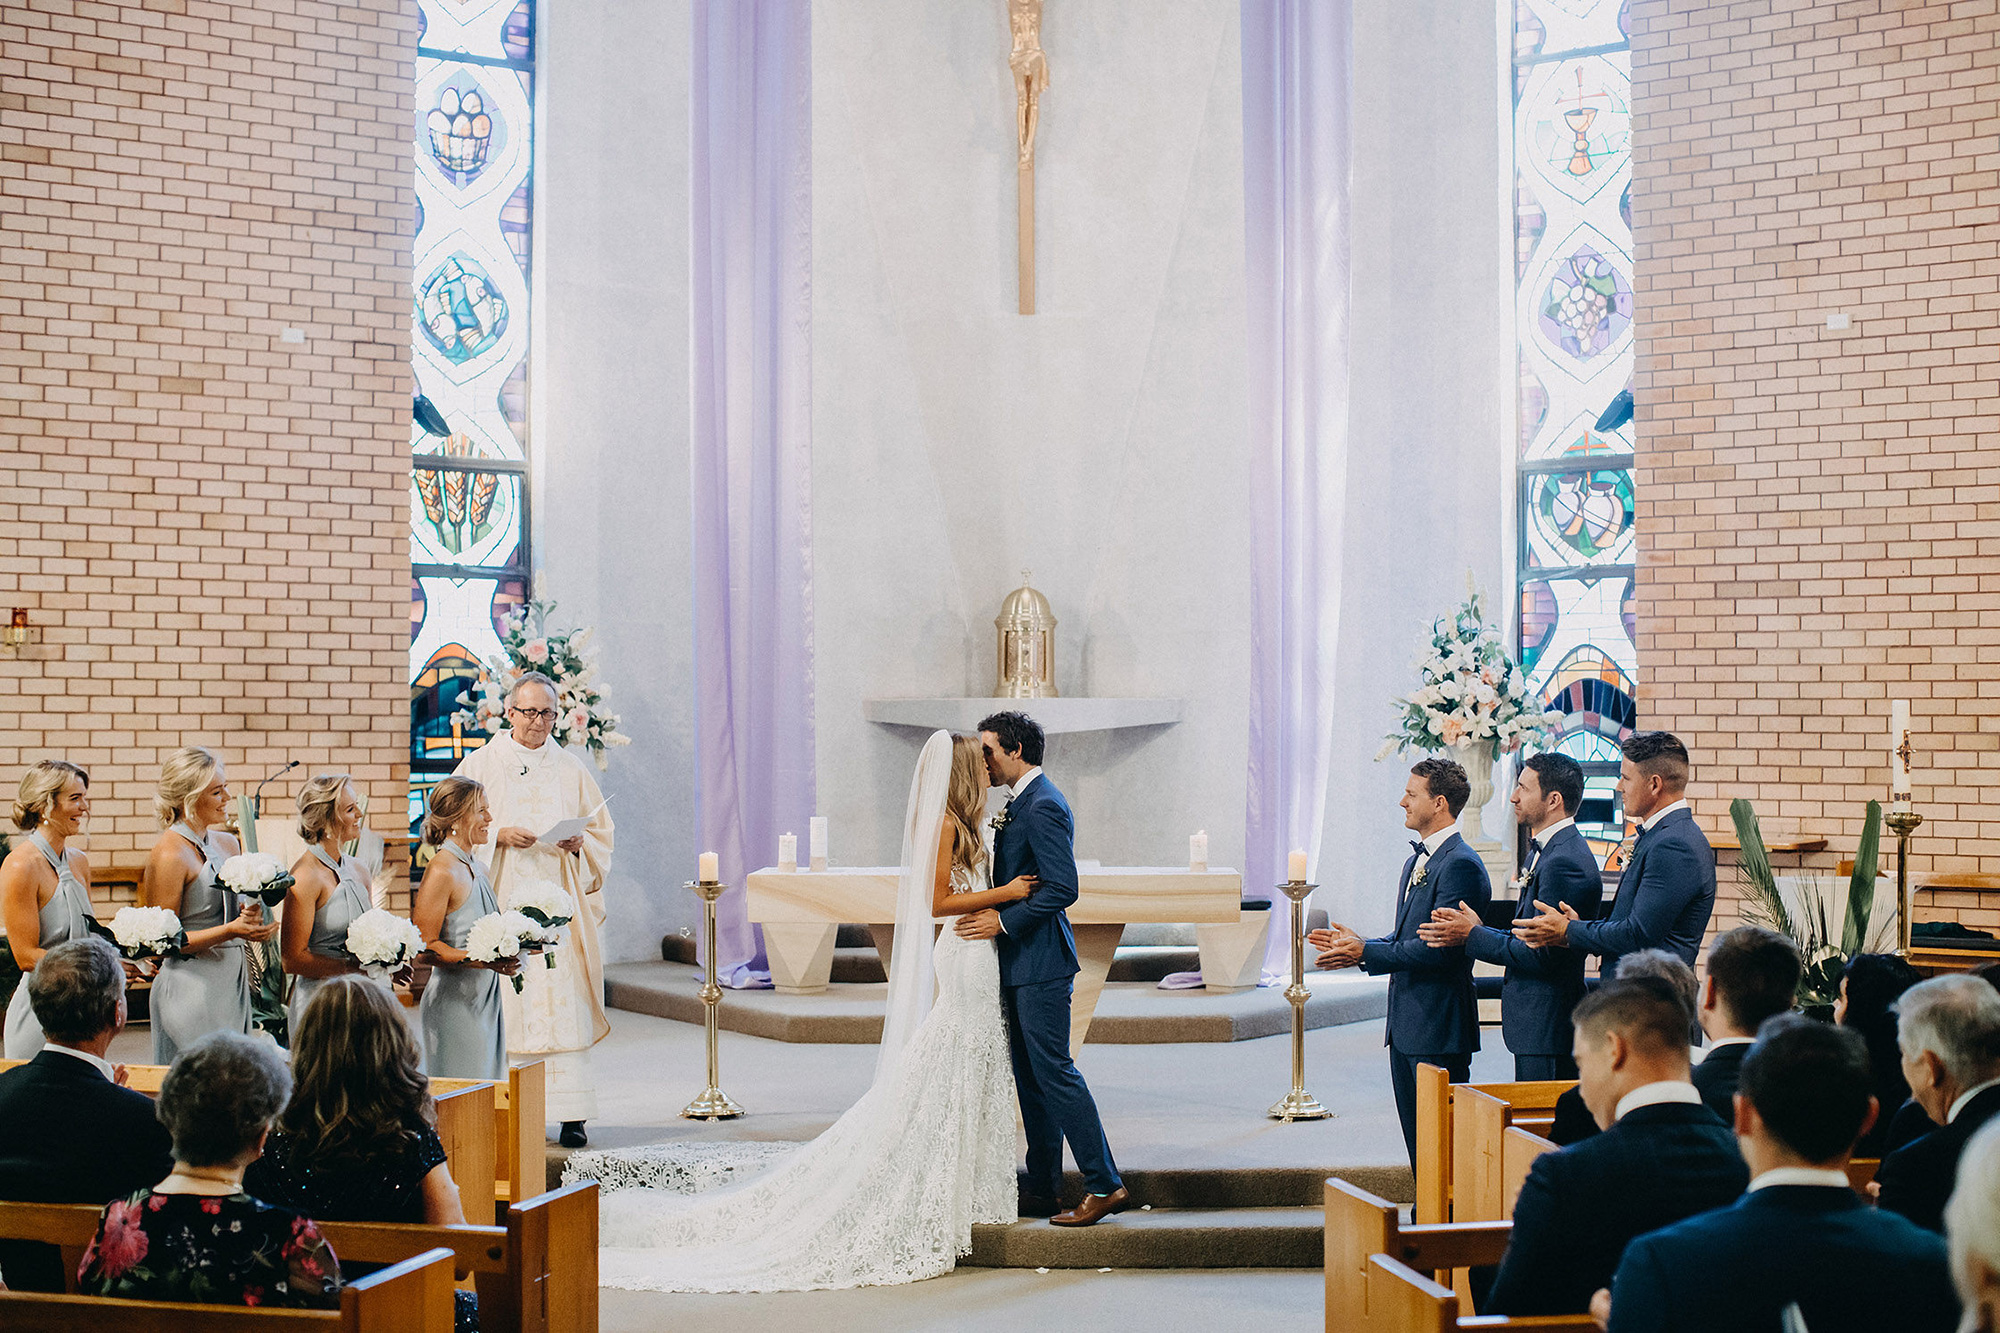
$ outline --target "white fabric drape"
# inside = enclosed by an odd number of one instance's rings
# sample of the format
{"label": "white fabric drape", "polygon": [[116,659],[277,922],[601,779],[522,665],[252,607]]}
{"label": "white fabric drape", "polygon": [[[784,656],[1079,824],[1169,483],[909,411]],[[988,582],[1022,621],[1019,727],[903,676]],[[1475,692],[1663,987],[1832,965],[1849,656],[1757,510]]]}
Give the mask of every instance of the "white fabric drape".
{"label": "white fabric drape", "polygon": [[920,754],[911,785],[905,817],[897,903],[895,946],[891,953],[885,1021],[878,1056],[876,1082],[882,1084],[930,1010],[935,988],[935,968],[932,945],[936,860],[946,809],[953,754],[952,734],[941,729],[932,734]]}

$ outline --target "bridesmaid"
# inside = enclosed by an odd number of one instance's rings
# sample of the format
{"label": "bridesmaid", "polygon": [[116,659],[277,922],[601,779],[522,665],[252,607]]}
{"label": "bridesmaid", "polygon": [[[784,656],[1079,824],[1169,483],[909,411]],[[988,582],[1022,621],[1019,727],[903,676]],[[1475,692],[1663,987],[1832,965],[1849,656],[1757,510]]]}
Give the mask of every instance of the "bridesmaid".
{"label": "bridesmaid", "polygon": [[67,761],[46,759],[32,766],[22,780],[12,814],[17,827],[30,835],[0,863],[0,921],[4,922],[10,950],[23,976],[5,1012],[4,1055],[8,1060],[32,1059],[44,1046],[43,1032],[30,1007],[26,975],[50,947],[90,934],[89,865],[84,852],[67,847],[89,814],[88,774]]}
{"label": "bridesmaid", "polygon": [[423,830],[424,841],[440,849],[427,868],[415,900],[412,919],[425,938],[434,966],[421,1000],[421,1023],[426,1073],[435,1077],[505,1080],[508,1069],[499,978],[515,974],[519,959],[478,962],[467,959],[464,949],[472,922],[500,910],[485,868],[471,851],[484,843],[492,822],[482,783],[454,775],[433,788]]}
{"label": "bridesmaid", "polygon": [[308,844],[307,851],[292,868],[296,883],[288,893],[279,944],[284,969],[293,979],[287,1015],[294,1032],[307,1003],[324,979],[361,970],[345,951],[345,937],[350,923],[374,905],[362,865],[340,853],[341,846],[358,836],[362,819],[360,804],[348,774],[322,774],[307,781],[298,798],[301,835]]}
{"label": "bridesmaid", "polygon": [[173,752],[164,763],[153,803],[165,832],[153,847],[143,873],[139,899],[143,905],[169,908],[178,914],[188,938],[181,954],[163,960],[150,996],[154,1064],[166,1065],[200,1037],[217,1030],[252,1031],[252,1010],[245,942],[263,942],[277,932],[276,920],[266,921],[260,901],[241,899],[218,880],[219,865],[240,850],[235,838],[217,828],[225,820],[230,796],[223,766],[213,753],[197,745]]}

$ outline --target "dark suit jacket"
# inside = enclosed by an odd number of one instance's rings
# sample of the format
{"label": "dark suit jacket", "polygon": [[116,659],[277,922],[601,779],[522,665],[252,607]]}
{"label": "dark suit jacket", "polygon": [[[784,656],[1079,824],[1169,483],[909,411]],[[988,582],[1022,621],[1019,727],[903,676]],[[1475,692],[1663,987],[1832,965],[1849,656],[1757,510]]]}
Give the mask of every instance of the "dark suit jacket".
{"label": "dark suit jacket", "polygon": [[1742,1063],[1750,1048],[1750,1044],[1737,1043],[1712,1050],[1692,1070],[1692,1081],[1706,1103],[1727,1124],[1734,1125],[1734,1110],[1733,1099],[1738,1085]]}
{"label": "dark suit jacket", "polygon": [[1654,947],[1668,949],[1693,966],[1712,912],[1716,891],[1715,853],[1688,809],[1676,811],[1639,836],[1608,917],[1602,921],[1571,923],[1567,940],[1572,949],[1603,955],[1599,974],[1606,979],[1614,978],[1621,955]]}
{"label": "dark suit jacket", "polygon": [[1895,1215],[1874,1210],[1848,1187],[1776,1184],[1744,1195],[1735,1205],[1706,1213],[1632,1241],[1615,1276],[1610,1333],[1776,1333],[1785,1306],[1796,1303],[1810,1333],[1953,1333],[1959,1312],[1942,1239]]}
{"label": "dark suit jacket", "polygon": [[1886,1127],[1878,1140],[1878,1156],[1885,1157],[1938,1128],[1918,1101],[1907,1095],[1894,1109],[1884,1105],[1878,1113],[1878,1119],[1886,1122]]}
{"label": "dark suit jacket", "polygon": [[1065,800],[1044,773],[1039,775],[1009,804],[1006,821],[995,835],[993,883],[1002,887],[1021,874],[1037,875],[1039,883],[1030,897],[997,909],[1004,929],[996,942],[1002,986],[1010,987],[1071,977],[1080,970],[1065,909],[1077,900],[1079,880],[1073,848],[1073,819]]}
{"label": "dark suit jacket", "polygon": [[1547,1137],[1559,1146],[1566,1146],[1596,1135],[1601,1132],[1578,1087],[1572,1087],[1559,1095],[1554,1110],[1553,1122]]}
{"label": "dark suit jacket", "polygon": [[1662,1104],[1636,1108],[1608,1130],[1562,1150],[1537,1157],[1515,1205],[1512,1236],[1483,1313],[1514,1315],[1584,1313],[1595,1290],[1608,1286],[1628,1243],[1637,1236],[1733,1201],[1748,1184],[1748,1173],[1732,1133],[1704,1105]]}
{"label": "dark suit jacket", "polygon": [[1919,1226],[1935,1232],[1943,1232],[1943,1210],[1954,1188],[1959,1160],[1967,1142],[1977,1130],[2000,1113],[2000,1087],[1990,1088],[1973,1098],[1950,1124],[1938,1127],[1884,1157],[1875,1178],[1880,1185],[1879,1207],[1901,1214]]}
{"label": "dark suit jacket", "polygon": [[[0,1073],[0,1198],[15,1201],[102,1204],[161,1182],[172,1168],[171,1144],[149,1097],[114,1085],[82,1060],[46,1049],[25,1065]],[[11,1288],[61,1291],[64,1285],[58,1254],[48,1246],[0,1242],[0,1273]]]}
{"label": "dark suit jacket", "polygon": [[[1584,954],[1566,947],[1532,948],[1505,931],[1483,926],[1474,928],[1464,947],[1473,959],[1503,965],[1506,969],[1502,993],[1502,1035],[1508,1050],[1517,1055],[1569,1055],[1574,1041],[1570,1014],[1584,993]],[[1604,883],[1595,859],[1581,833],[1573,825],[1554,836],[1535,861],[1516,913],[1517,919],[1536,916],[1535,902],[1570,905],[1584,920],[1599,915]]]}
{"label": "dark suit jacket", "polygon": [[1458,1054],[1479,1050],[1479,1026],[1470,959],[1463,947],[1433,949],[1416,934],[1437,906],[1464,904],[1482,910],[1491,898],[1490,878],[1480,857],[1454,831],[1427,861],[1423,883],[1411,885],[1415,854],[1406,861],[1399,886],[1396,928],[1390,936],[1365,941],[1360,966],[1370,975],[1390,974],[1386,1044],[1406,1054]]}

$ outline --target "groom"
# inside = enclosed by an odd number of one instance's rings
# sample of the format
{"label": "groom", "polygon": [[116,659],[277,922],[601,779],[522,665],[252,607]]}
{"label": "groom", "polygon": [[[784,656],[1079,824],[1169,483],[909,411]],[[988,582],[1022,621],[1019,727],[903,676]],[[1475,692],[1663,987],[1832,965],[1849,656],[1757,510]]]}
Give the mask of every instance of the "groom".
{"label": "groom", "polygon": [[[1087,1226],[1127,1207],[1130,1199],[1114,1164],[1095,1105],[1069,1050],[1073,979],[1079,968],[1065,909],[1079,896],[1071,813],[1063,797],[1040,770],[1045,739],[1041,727],[1023,712],[999,712],[980,721],[980,734],[990,781],[1011,791],[1007,807],[995,820],[993,883],[1004,884],[1025,873],[1039,880],[1028,899],[960,917],[955,932],[966,939],[995,939],[1012,1062],[1027,1141],[1027,1186],[1021,1194],[1020,1216],[1048,1216],[1055,1226]],[[1057,1213],[1065,1137],[1089,1191],[1075,1208]]]}

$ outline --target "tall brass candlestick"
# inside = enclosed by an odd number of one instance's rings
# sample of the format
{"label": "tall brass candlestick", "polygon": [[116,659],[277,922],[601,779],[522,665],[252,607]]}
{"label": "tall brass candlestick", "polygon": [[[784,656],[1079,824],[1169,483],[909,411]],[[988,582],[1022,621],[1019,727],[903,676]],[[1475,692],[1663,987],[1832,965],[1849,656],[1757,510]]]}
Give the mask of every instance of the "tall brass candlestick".
{"label": "tall brass candlestick", "polygon": [[716,902],[728,885],[720,881],[705,879],[688,883],[684,886],[700,895],[704,901],[705,959],[705,982],[699,994],[704,1005],[707,1067],[707,1086],[681,1113],[684,1118],[712,1120],[734,1118],[744,1114],[743,1109],[719,1088],[718,1052],[720,987],[718,983],[716,962],[717,940]]}
{"label": "tall brass candlestick", "polygon": [[1305,1027],[1304,1007],[1310,993],[1304,982],[1305,902],[1318,885],[1294,879],[1277,887],[1292,900],[1291,929],[1292,980],[1284,995],[1292,1006],[1291,1090],[1269,1110],[1268,1117],[1288,1121],[1327,1118],[1333,1114],[1303,1088]]}
{"label": "tall brass candlestick", "polygon": [[1906,958],[1911,949],[1911,929],[1907,861],[1910,836],[1923,821],[1922,816],[1912,811],[1895,811],[1886,816],[1884,821],[1897,837],[1897,954]]}

